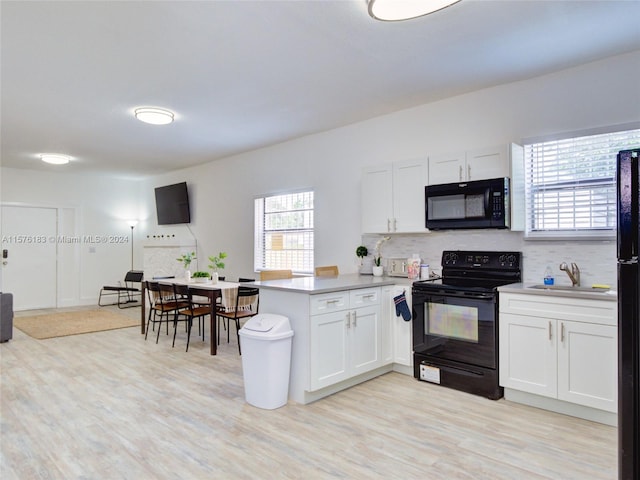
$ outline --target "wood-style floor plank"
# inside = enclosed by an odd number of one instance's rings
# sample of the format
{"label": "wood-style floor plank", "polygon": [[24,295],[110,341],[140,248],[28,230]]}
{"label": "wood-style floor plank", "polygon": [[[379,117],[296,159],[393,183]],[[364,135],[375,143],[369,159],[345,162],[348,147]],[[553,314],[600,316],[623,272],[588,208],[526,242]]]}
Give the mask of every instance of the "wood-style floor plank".
{"label": "wood-style floor plank", "polygon": [[[230,344],[221,343],[217,356],[210,356],[208,345],[193,334],[189,352],[185,352],[186,333],[179,330],[175,349],[163,330],[158,345],[150,336],[146,342],[137,327],[37,341],[16,330],[12,341],[0,345],[1,378],[0,475],[3,480],[46,479],[230,479],[280,478],[417,479],[509,479],[614,480],[617,476],[617,430],[611,427],[504,401],[493,401],[422,382],[393,372],[306,406],[293,404],[271,411],[251,407],[244,400],[241,360],[233,336]],[[139,315],[136,308],[126,314]]]}

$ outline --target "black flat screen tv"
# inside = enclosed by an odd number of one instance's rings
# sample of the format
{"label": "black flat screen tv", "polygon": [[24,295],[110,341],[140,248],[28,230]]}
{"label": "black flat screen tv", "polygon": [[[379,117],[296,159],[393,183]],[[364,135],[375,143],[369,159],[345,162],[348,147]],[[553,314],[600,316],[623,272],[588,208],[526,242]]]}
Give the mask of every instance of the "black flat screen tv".
{"label": "black flat screen tv", "polygon": [[190,222],[190,210],[187,186],[186,182],[155,188],[155,192],[157,219],[158,225],[186,224]]}

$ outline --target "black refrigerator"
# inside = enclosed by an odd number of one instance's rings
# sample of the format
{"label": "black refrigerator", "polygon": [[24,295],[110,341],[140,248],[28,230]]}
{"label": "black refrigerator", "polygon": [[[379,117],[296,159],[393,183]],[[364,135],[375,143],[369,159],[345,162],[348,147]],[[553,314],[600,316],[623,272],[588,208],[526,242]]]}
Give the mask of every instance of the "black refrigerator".
{"label": "black refrigerator", "polygon": [[639,279],[640,273],[638,261],[640,221],[640,182],[639,163],[640,149],[620,151],[617,157],[617,204],[618,310],[618,442],[619,480],[638,480],[640,476],[640,293]]}

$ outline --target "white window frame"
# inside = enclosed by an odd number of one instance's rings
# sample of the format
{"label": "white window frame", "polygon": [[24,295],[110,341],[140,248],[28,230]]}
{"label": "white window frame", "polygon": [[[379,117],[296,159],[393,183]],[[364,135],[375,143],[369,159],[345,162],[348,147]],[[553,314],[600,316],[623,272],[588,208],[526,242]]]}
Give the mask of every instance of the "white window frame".
{"label": "white window frame", "polygon": [[[638,147],[640,140],[640,123],[622,125],[599,129],[524,140],[525,199],[526,224],[524,237],[528,240],[579,240],[614,239],[616,234],[616,157],[619,150]],[[585,144],[589,142],[604,142],[610,139],[614,140],[613,144],[597,143],[591,150]],[[633,136],[633,140],[618,144],[620,137]],[[591,168],[591,176],[585,176],[585,165]],[[547,216],[539,209],[547,205]]]}
{"label": "white window frame", "polygon": [[[305,189],[267,194],[256,197],[254,201],[254,268],[256,272],[273,269],[291,269],[296,275],[308,275],[313,274],[314,268],[314,191],[310,188]],[[290,210],[279,210],[285,214],[289,213],[297,214],[302,223],[297,225],[278,225],[276,220],[278,215],[276,211],[264,211],[269,209],[268,204],[269,199],[279,199],[291,200],[302,195],[310,195],[311,206],[298,209],[291,206]],[[273,248],[273,235],[280,238],[279,248]],[[298,235],[300,248],[293,245],[296,239]],[[272,222],[268,222],[270,214]]]}

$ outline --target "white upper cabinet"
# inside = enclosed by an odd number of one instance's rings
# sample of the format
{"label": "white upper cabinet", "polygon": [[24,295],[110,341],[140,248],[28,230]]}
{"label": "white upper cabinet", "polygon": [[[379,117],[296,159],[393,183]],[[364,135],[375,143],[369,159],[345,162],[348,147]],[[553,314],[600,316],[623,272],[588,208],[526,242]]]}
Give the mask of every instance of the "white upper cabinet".
{"label": "white upper cabinet", "polygon": [[430,156],[429,161],[429,184],[433,185],[503,177],[510,177],[510,159],[509,144],[492,147]]}
{"label": "white upper cabinet", "polygon": [[467,152],[466,161],[466,168],[467,180],[475,180],[506,177],[510,177],[510,157],[508,145],[502,145],[494,147],[472,150]]}
{"label": "white upper cabinet", "polygon": [[525,226],[524,186],[524,154],[523,147],[515,144],[508,144],[499,146],[429,156],[428,165],[428,185],[434,185],[506,177],[510,178],[511,189],[510,193],[511,213],[510,230],[515,231],[523,231]]}
{"label": "white upper cabinet", "polygon": [[364,169],[362,179],[362,229],[364,233],[410,233],[427,231],[425,225],[424,189],[428,182],[428,162],[426,158],[420,158],[395,162],[391,164]]}
{"label": "white upper cabinet", "polygon": [[452,183],[466,180],[466,152],[462,151],[438,155],[430,155],[428,163],[429,184],[434,185]]}

